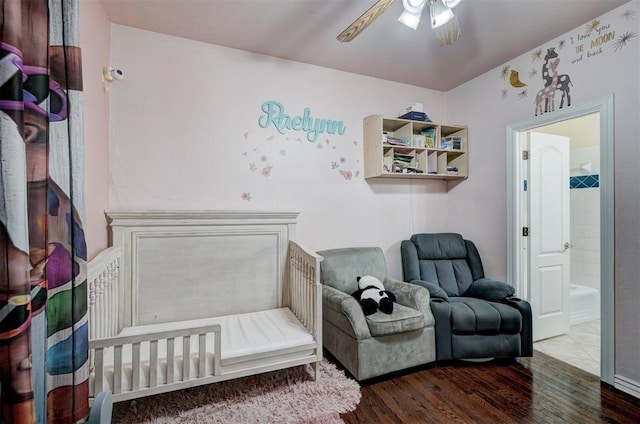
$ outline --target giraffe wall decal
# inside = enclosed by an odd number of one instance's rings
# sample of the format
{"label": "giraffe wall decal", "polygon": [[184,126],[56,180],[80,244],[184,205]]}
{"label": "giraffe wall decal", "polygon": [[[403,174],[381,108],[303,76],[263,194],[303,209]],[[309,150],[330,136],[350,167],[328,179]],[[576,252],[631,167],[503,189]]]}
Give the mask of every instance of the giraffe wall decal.
{"label": "giraffe wall decal", "polygon": [[[542,89],[538,91],[535,101],[536,108],[535,109],[535,117],[536,115],[555,110],[555,93],[558,86],[558,75],[557,68],[561,59],[557,58],[551,62],[545,61],[546,65],[545,64],[543,74],[546,74],[550,79],[548,84]],[[544,112],[543,109],[543,104],[544,106]]]}
{"label": "giraffe wall decal", "polygon": [[557,88],[561,91],[562,95],[560,104],[559,108],[563,107],[565,101],[566,99],[568,108],[571,104],[570,87],[573,85],[568,74],[564,74],[559,76],[558,77]]}
{"label": "giraffe wall decal", "polygon": [[[570,90],[573,85],[568,74],[557,75],[556,81],[553,81],[555,85],[554,94],[555,96],[555,88],[561,92],[561,99],[559,108],[563,108],[566,102],[567,107],[571,105],[571,101]],[[555,46],[547,49],[547,54],[545,55],[542,70],[542,77],[546,88],[552,84],[553,77],[550,73],[549,62],[553,59],[559,60],[558,54],[555,50]],[[543,113],[551,111],[550,107],[554,98],[544,98],[544,108],[539,113]],[[536,117],[539,111],[538,105],[536,102]]]}

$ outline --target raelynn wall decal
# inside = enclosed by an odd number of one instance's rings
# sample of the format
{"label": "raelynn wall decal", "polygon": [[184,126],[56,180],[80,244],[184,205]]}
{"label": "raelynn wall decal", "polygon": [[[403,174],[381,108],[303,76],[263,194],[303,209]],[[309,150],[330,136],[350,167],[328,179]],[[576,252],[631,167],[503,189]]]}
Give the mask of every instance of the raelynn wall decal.
{"label": "raelynn wall decal", "polygon": [[[636,17],[636,11],[629,7],[616,16],[612,15],[606,21],[602,18],[595,19],[548,45],[538,47],[529,54],[530,64],[525,64],[526,56],[522,56],[513,63],[500,67],[500,77],[505,83],[501,91],[502,99],[506,101],[514,100],[532,102],[534,116],[571,106],[574,101],[573,97],[574,83],[571,77],[580,67],[588,66],[596,60],[610,60],[611,55],[624,53],[625,49],[638,35],[633,29],[633,22]],[[532,100],[529,94],[536,93]],[[603,83],[607,82],[603,75]],[[530,65],[530,71],[525,71]]]}
{"label": "raelynn wall decal", "polygon": [[292,116],[286,113],[283,104],[274,100],[270,100],[263,103],[261,109],[263,113],[259,116],[258,123],[260,127],[265,128],[272,126],[276,128],[280,134],[284,135],[288,130],[301,131],[306,133],[307,140],[311,142],[316,142],[322,133],[344,135],[346,128],[343,122],[335,120],[315,118],[311,116],[310,108],[305,108],[302,115],[298,115]]}
{"label": "raelynn wall decal", "polygon": [[[243,133],[244,142],[240,144],[242,157],[246,161],[244,165],[249,173],[244,191],[240,193],[240,198],[248,202],[261,196],[265,184],[278,184],[278,178],[295,178],[310,174],[320,175],[323,180],[338,177],[337,181],[345,182],[357,180],[360,175],[361,151],[357,140],[346,141],[347,127],[343,121],[313,117],[310,107],[303,108],[302,114],[296,115],[285,110],[283,103],[273,100],[262,103],[258,120],[259,131],[248,130]],[[320,155],[324,158],[317,162],[325,165],[316,168],[304,167],[302,158],[310,155]]]}

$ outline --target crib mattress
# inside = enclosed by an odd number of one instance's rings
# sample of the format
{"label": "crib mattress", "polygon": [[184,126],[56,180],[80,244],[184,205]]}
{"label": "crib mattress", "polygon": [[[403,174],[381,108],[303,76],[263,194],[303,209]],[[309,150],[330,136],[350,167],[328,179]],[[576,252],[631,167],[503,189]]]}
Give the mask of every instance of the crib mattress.
{"label": "crib mattress", "polygon": [[[122,330],[119,336],[130,336],[150,333],[156,331],[178,330],[216,324],[221,325],[221,363],[224,374],[226,364],[230,370],[236,370],[241,367],[245,357],[249,361],[257,356],[263,358],[271,353],[275,355],[294,356],[313,354],[315,343],[312,336],[287,307],[265,311],[186,321],[131,327]],[[127,391],[132,389],[132,345],[124,345],[122,349],[123,367],[121,390]],[[158,340],[157,384],[167,383],[167,340]],[[104,349],[104,370],[103,386],[104,390],[113,390],[114,347]],[[140,346],[141,370],[140,387],[148,387],[150,363],[150,342],[142,342]],[[190,354],[189,379],[197,378],[198,352],[198,336],[190,336]],[[183,342],[182,337],[175,337],[175,352],[174,381],[182,380],[182,366],[183,362],[182,351]],[[213,374],[214,348],[214,335],[211,333],[206,336],[207,342],[206,375]],[[90,383],[93,388],[93,372]]]}

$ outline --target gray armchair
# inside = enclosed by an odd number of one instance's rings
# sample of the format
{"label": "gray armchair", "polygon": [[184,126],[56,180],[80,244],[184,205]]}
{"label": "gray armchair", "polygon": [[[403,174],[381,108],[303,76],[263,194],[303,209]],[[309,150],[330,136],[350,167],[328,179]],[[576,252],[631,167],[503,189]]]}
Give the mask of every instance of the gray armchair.
{"label": "gray armchair", "polygon": [[[434,319],[429,306],[429,292],[422,287],[388,278],[385,258],[381,249],[374,247],[362,247],[326,250],[318,252],[324,258],[321,264],[321,279],[323,286],[323,346],[359,381],[435,361],[435,338]],[[351,294],[357,290],[357,276],[371,275],[379,279],[389,291],[393,292],[397,300],[392,314],[388,315],[379,311],[371,315],[365,317],[361,305]]]}
{"label": "gray armchair", "polygon": [[482,263],[477,249],[473,242],[466,240],[459,234],[442,233],[438,234],[416,234],[401,243],[401,254],[405,281],[425,287],[429,290],[431,298],[431,308],[435,318],[437,360],[524,357],[533,356],[531,309],[529,303],[514,297],[514,288],[503,282],[485,278]]}

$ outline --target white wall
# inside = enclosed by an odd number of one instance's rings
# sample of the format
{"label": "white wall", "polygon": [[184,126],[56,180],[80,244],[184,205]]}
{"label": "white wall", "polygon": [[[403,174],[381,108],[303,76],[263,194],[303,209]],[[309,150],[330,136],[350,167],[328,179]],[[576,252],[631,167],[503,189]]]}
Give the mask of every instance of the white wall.
{"label": "white wall", "polygon": [[[430,117],[436,122],[444,118],[444,93],[216,46],[117,25],[112,25],[112,64],[125,72],[125,79],[111,84],[111,209],[235,209],[300,211],[296,238],[313,249],[369,245],[382,247],[386,254],[390,276],[402,278],[399,249],[400,241],[418,231],[440,231],[446,226],[446,186],[444,182],[403,180],[368,182],[363,179],[362,119],[370,113],[392,116],[417,101],[422,102]],[[323,135],[315,142],[308,142],[303,132],[289,131],[283,135],[270,126],[262,129],[258,124],[262,103],[269,100],[280,101],[289,115],[301,115],[307,106],[312,117],[343,121],[347,131],[342,135]],[[269,176],[262,175],[265,168],[269,168]]]}
{"label": "white wall", "polygon": [[80,22],[83,74],[83,109],[85,150],[86,220],[84,226],[89,260],[107,246],[107,236],[104,210],[108,208],[110,183],[109,178],[109,99],[102,78],[102,67],[109,64],[110,46],[110,30],[111,24],[99,1],[81,1],[80,6]]}
{"label": "white wall", "polygon": [[[614,33],[610,39],[599,45],[596,31],[588,32],[588,24],[540,46],[542,58],[551,47],[556,49],[561,61],[558,68],[559,74],[568,74],[573,84],[571,88],[572,106],[614,93],[615,123],[615,275],[616,343],[615,373],[640,383],[640,316],[636,310],[640,300],[640,286],[638,278],[640,274],[640,147],[639,68],[640,37],[635,36],[622,45],[619,40],[626,34],[640,34],[639,21],[640,1],[635,0],[598,18],[597,28],[604,34]],[[449,192],[447,214],[449,218],[448,225],[477,240],[480,248],[492,253],[484,256],[485,263],[489,260],[490,275],[500,278],[506,277],[506,126],[534,117],[536,93],[544,86],[541,74],[542,60],[536,60],[535,49],[447,93],[449,121],[465,120],[469,125],[470,147],[469,179]],[[517,88],[509,86],[509,70],[517,70],[527,87]],[[556,99],[556,108],[560,104],[558,95]],[[471,209],[470,204],[479,205]],[[631,15],[624,12],[633,11]]]}

